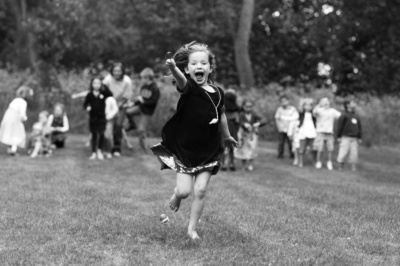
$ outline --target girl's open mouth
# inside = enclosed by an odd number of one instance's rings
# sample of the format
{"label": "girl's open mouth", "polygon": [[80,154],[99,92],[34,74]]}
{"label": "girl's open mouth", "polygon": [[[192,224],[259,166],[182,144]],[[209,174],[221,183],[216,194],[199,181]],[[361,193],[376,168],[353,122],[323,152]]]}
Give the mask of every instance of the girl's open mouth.
{"label": "girl's open mouth", "polygon": [[196,72],[195,75],[196,79],[200,80],[204,77],[204,73],[202,72]]}

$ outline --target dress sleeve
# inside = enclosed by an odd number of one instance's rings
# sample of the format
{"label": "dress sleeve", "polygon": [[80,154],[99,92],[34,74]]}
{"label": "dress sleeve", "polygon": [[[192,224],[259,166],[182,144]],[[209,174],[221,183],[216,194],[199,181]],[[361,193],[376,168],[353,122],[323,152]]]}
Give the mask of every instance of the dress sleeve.
{"label": "dress sleeve", "polygon": [[195,87],[197,85],[194,80],[189,77],[187,77],[187,81],[185,87],[181,90],[180,90],[177,85],[177,91],[182,95],[186,95],[190,93],[192,91],[193,87]]}

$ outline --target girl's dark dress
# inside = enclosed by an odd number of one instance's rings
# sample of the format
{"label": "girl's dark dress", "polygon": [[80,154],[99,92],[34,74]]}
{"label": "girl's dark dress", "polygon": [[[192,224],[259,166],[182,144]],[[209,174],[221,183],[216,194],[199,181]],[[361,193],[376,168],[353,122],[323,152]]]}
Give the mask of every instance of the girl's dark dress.
{"label": "girl's dark dress", "polygon": [[105,107],[105,100],[109,95],[108,93],[102,90],[103,91],[100,91],[98,96],[95,96],[92,91],[87,95],[85,99],[84,106],[85,110],[89,105],[91,108],[89,112],[89,127],[91,132],[102,133],[105,131],[106,124]]}
{"label": "girl's dark dress", "polygon": [[[223,153],[223,142],[220,124],[221,114],[224,108],[224,94],[223,89],[213,86],[214,89],[219,90],[214,93],[209,93],[202,88],[193,79],[188,78],[185,88],[180,92],[181,96],[178,102],[177,110],[173,117],[166,123],[162,130],[162,142],[156,145],[151,148],[153,152],[160,160],[162,165],[161,169],[171,168],[177,172],[191,174],[195,174],[204,171],[210,171],[214,176],[220,168],[220,160]],[[214,105],[217,106],[218,114],[218,123],[210,124],[211,120],[217,117]],[[212,104],[211,99],[213,100],[214,104]]]}

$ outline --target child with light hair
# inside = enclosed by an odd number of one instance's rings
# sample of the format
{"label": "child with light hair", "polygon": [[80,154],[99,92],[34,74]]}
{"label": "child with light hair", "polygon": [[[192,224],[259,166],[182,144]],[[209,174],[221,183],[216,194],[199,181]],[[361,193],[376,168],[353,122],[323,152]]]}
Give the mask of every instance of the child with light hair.
{"label": "child with light hair", "polygon": [[329,98],[325,97],[320,100],[318,105],[314,108],[313,113],[316,118],[316,127],[317,135],[313,145],[314,148],[317,152],[317,161],[315,166],[318,169],[322,168],[322,164],[321,159],[326,146],[328,156],[327,165],[327,170],[333,170],[332,156],[334,149],[334,128],[335,120],[340,117],[341,113],[335,109],[330,107],[330,103]]}
{"label": "child with light hair", "polygon": [[33,90],[26,86],[22,86],[17,90],[16,97],[9,105],[3,117],[0,127],[0,142],[8,146],[7,152],[11,155],[15,155],[18,147],[23,148],[26,146],[26,135],[25,128],[23,122],[27,121],[26,109],[27,111],[27,103],[26,99],[33,96]]}
{"label": "child with light hair", "polygon": [[31,158],[35,158],[40,155],[50,155],[51,153],[50,146],[50,142],[46,136],[50,133],[50,129],[47,125],[47,122],[49,114],[47,111],[41,111],[38,116],[38,121],[33,124],[33,125],[28,144],[28,152]]}

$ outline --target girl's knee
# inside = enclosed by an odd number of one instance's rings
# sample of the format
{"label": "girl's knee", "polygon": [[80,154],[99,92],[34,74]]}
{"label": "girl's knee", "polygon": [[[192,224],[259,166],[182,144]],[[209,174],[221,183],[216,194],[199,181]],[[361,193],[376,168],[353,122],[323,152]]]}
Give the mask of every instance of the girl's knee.
{"label": "girl's knee", "polygon": [[181,187],[177,187],[176,196],[182,199],[189,197],[190,193],[191,193],[191,189],[189,188]]}
{"label": "girl's knee", "polygon": [[204,198],[206,194],[207,188],[206,186],[196,186],[195,184],[194,191],[194,196],[198,198]]}

